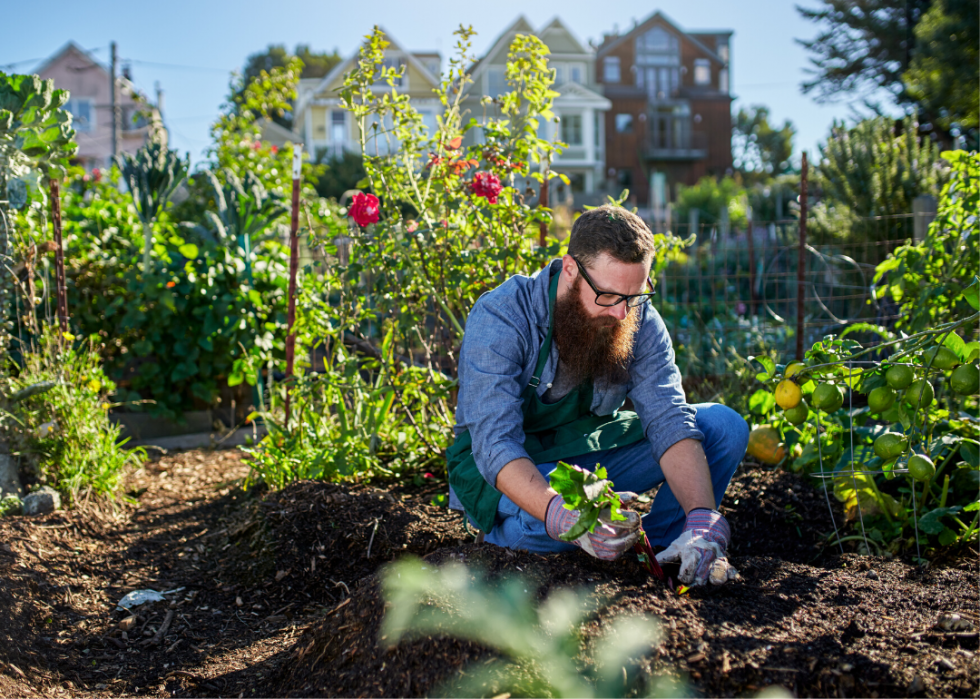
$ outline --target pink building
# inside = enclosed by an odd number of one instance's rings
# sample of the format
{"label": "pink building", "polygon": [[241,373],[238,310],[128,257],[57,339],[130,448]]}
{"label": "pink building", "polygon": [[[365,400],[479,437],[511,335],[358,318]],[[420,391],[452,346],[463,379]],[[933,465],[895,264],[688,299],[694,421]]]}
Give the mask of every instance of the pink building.
{"label": "pink building", "polygon": [[[36,73],[43,79],[53,79],[55,88],[69,90],[70,98],[65,108],[72,113],[78,148],[76,160],[88,170],[110,166],[112,156],[112,115],[109,71],[73,42],[70,42],[40,66]],[[128,77],[116,76],[117,100],[119,106],[118,151],[134,153],[145,143],[153,129],[160,129],[165,142],[166,135],[157,105],[153,105],[135,87]]]}

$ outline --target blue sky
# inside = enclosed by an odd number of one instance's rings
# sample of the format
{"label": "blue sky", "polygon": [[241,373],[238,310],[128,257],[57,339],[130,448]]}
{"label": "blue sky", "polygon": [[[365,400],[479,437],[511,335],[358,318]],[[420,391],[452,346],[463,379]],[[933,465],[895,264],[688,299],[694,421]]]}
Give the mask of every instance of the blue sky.
{"label": "blue sky", "polygon": [[377,0],[370,3],[300,0],[284,3],[243,0],[236,2],[172,0],[162,3],[92,1],[84,3],[51,0],[40,8],[29,2],[8,3],[4,10],[6,29],[0,48],[0,71],[28,72],[70,40],[95,51],[92,56],[107,64],[110,41],[116,40],[120,58],[131,61],[134,81],[151,96],[157,80],[166,92],[165,120],[171,132],[172,146],[199,160],[209,140],[209,128],[226,93],[230,71],[241,68],[247,55],[273,43],[308,43],[316,50],[338,49],[345,56],[356,51],[363,36],[378,22],[408,50],[439,50],[445,60],[454,43],[452,33],[462,22],[478,31],[474,46],[478,55],[522,12],[536,28],[558,14],[583,43],[617,27],[622,32],[659,9],[684,29],[732,29],[732,92],[738,97],[734,107],[765,104],[778,124],[789,118],[798,129],[797,150],[807,149],[813,159],[818,141],[824,139],[834,118],[848,118],[852,113],[847,100],[835,105],[819,105],[799,91],[807,61],[806,53],[793,39],[814,37],[817,28],[799,17],[792,0],[662,0],[658,2],[582,0],[551,5],[503,0],[488,2]]}

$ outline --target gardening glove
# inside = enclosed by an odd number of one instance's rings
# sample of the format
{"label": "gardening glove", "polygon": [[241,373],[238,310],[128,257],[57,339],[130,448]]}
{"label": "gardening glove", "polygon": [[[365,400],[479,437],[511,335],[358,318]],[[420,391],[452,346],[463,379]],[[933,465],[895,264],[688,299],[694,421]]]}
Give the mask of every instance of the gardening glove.
{"label": "gardening glove", "polygon": [[[580,547],[590,555],[601,560],[614,560],[634,545],[640,536],[640,518],[637,513],[625,510],[620,511],[627,519],[616,521],[611,520],[609,507],[600,512],[599,522],[594,532],[587,532],[570,543]],[[552,538],[558,540],[561,534],[569,531],[579,518],[580,511],[566,508],[564,499],[559,495],[555,495],[551,500],[547,509],[545,520],[546,533]],[[635,493],[623,492],[618,493],[623,504],[637,497]]]}
{"label": "gardening glove", "polygon": [[673,541],[669,547],[656,556],[658,562],[680,562],[678,580],[687,585],[700,586],[709,581],[714,585],[720,585],[735,578],[738,574],[737,570],[728,563],[726,556],[727,547],[730,541],[730,528],[725,518],[717,511],[705,508],[697,508],[688,513],[685,529],[679,537]]}

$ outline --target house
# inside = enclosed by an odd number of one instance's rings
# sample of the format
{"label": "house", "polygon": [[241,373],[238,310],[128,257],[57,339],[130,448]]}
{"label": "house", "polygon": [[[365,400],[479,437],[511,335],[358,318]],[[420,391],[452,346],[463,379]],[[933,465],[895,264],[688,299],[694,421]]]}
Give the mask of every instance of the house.
{"label": "house", "polygon": [[[73,42],[69,42],[40,66],[36,73],[43,79],[53,79],[55,87],[69,91],[71,97],[64,107],[73,114],[72,126],[76,133],[75,139],[79,147],[74,159],[87,170],[111,166],[112,156],[112,103],[109,71]],[[134,153],[146,142],[152,132],[156,131],[166,138],[158,107],[152,104],[139,92],[127,73],[116,78],[117,102],[119,109],[119,151]]]}
{"label": "house", "polygon": [[[469,69],[472,79],[461,105],[464,111],[479,121],[484,118],[486,110],[481,101],[484,96],[494,98],[510,90],[504,75],[509,47],[517,34],[536,35],[549,49],[548,64],[555,72],[554,90],[560,93],[553,102],[553,110],[559,121],[544,122],[539,129],[539,137],[565,142],[568,146],[552,162],[552,169],[567,176],[570,182],[567,190],[560,180],[552,180],[555,190],[550,203],[572,203],[574,207],[601,202],[604,198],[605,113],[612,107],[611,101],[598,92],[601,88],[595,82],[595,56],[593,51],[582,44],[559,18],[555,18],[539,30],[535,30],[524,16],[520,16],[499,35],[486,53]],[[480,139],[483,134],[475,133],[471,138]]]}
{"label": "house", "polygon": [[[293,131],[313,158],[324,156],[339,156],[345,151],[361,154],[359,128],[351,114],[344,109],[338,91],[343,85],[345,74],[355,67],[360,55],[356,52],[336,66],[324,78],[300,79],[294,108]],[[434,52],[413,53],[406,50],[390,34],[384,32],[389,45],[385,51],[384,67],[405,68],[403,75],[395,84],[399,92],[408,95],[430,133],[434,133],[437,124],[436,117],[442,113],[443,107],[432,91],[439,86],[441,67],[441,56]],[[386,153],[389,146],[389,141],[383,134],[379,136],[369,132],[366,136],[368,152]],[[379,91],[391,90],[386,81],[380,79],[374,87]]]}
{"label": "house", "polygon": [[640,206],[650,208],[655,223],[663,223],[668,203],[676,199],[678,185],[693,185],[704,175],[724,175],[732,166],[731,143],[731,103],[733,99],[730,89],[731,31],[684,31],[662,13],[656,12],[623,35],[605,35],[596,55],[597,79],[603,93],[613,104],[606,116],[606,167],[611,186],[630,189]]}

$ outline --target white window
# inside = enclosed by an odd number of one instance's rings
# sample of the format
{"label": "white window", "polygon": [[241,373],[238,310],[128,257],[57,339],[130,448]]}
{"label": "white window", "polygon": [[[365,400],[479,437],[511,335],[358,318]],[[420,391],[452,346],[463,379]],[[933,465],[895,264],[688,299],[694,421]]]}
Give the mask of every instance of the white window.
{"label": "white window", "polygon": [[727,69],[723,69],[719,71],[719,90],[724,93],[729,93],[729,75]]}
{"label": "white window", "polygon": [[711,80],[710,61],[707,59],[695,59],[694,64],[694,84],[700,86],[705,86],[710,84]]}
{"label": "white window", "polygon": [[614,118],[615,130],[619,133],[633,133],[633,114],[620,114],[616,114]]}
{"label": "white window", "polygon": [[730,59],[729,52],[729,47],[728,43],[719,42],[717,46],[717,51],[718,55],[722,58],[722,60],[728,63]]}
{"label": "white window", "polygon": [[644,90],[651,102],[667,99],[675,95],[679,88],[680,53],[678,37],[658,25],[636,38],[636,85]]}
{"label": "white window", "polygon": [[582,118],[581,114],[576,114],[572,115],[563,115],[561,118],[561,140],[572,146],[579,146],[583,144],[582,123]]}
{"label": "white window", "polygon": [[620,61],[619,57],[613,56],[604,57],[603,64],[603,81],[607,83],[616,83],[620,82],[621,78]]}
{"label": "white window", "polygon": [[330,140],[333,144],[339,145],[343,143],[345,139],[345,112],[341,110],[333,110],[331,113]]}
{"label": "white window", "polygon": [[[403,58],[391,58],[387,57],[383,59],[380,68],[389,69],[393,69],[397,72],[401,72],[400,76],[394,78],[393,82],[395,87],[402,87],[407,86],[407,71],[404,71],[405,61]],[[377,86],[388,87],[387,79],[383,78],[379,76],[373,85]]]}
{"label": "white window", "polygon": [[95,115],[94,100],[90,98],[70,98],[65,105],[65,109],[72,114],[72,128],[79,132],[89,132],[95,129]]}
{"label": "white window", "polygon": [[554,85],[558,86],[562,85],[566,82],[567,70],[567,66],[561,63],[552,64],[552,67],[555,72],[555,78]]}
{"label": "white window", "polygon": [[578,63],[571,63],[568,68],[568,81],[578,84],[585,84],[585,68],[584,64]]}
{"label": "white window", "polygon": [[491,97],[497,97],[502,94],[508,92],[505,74],[505,68],[502,66],[491,66],[487,72],[487,95]]}

